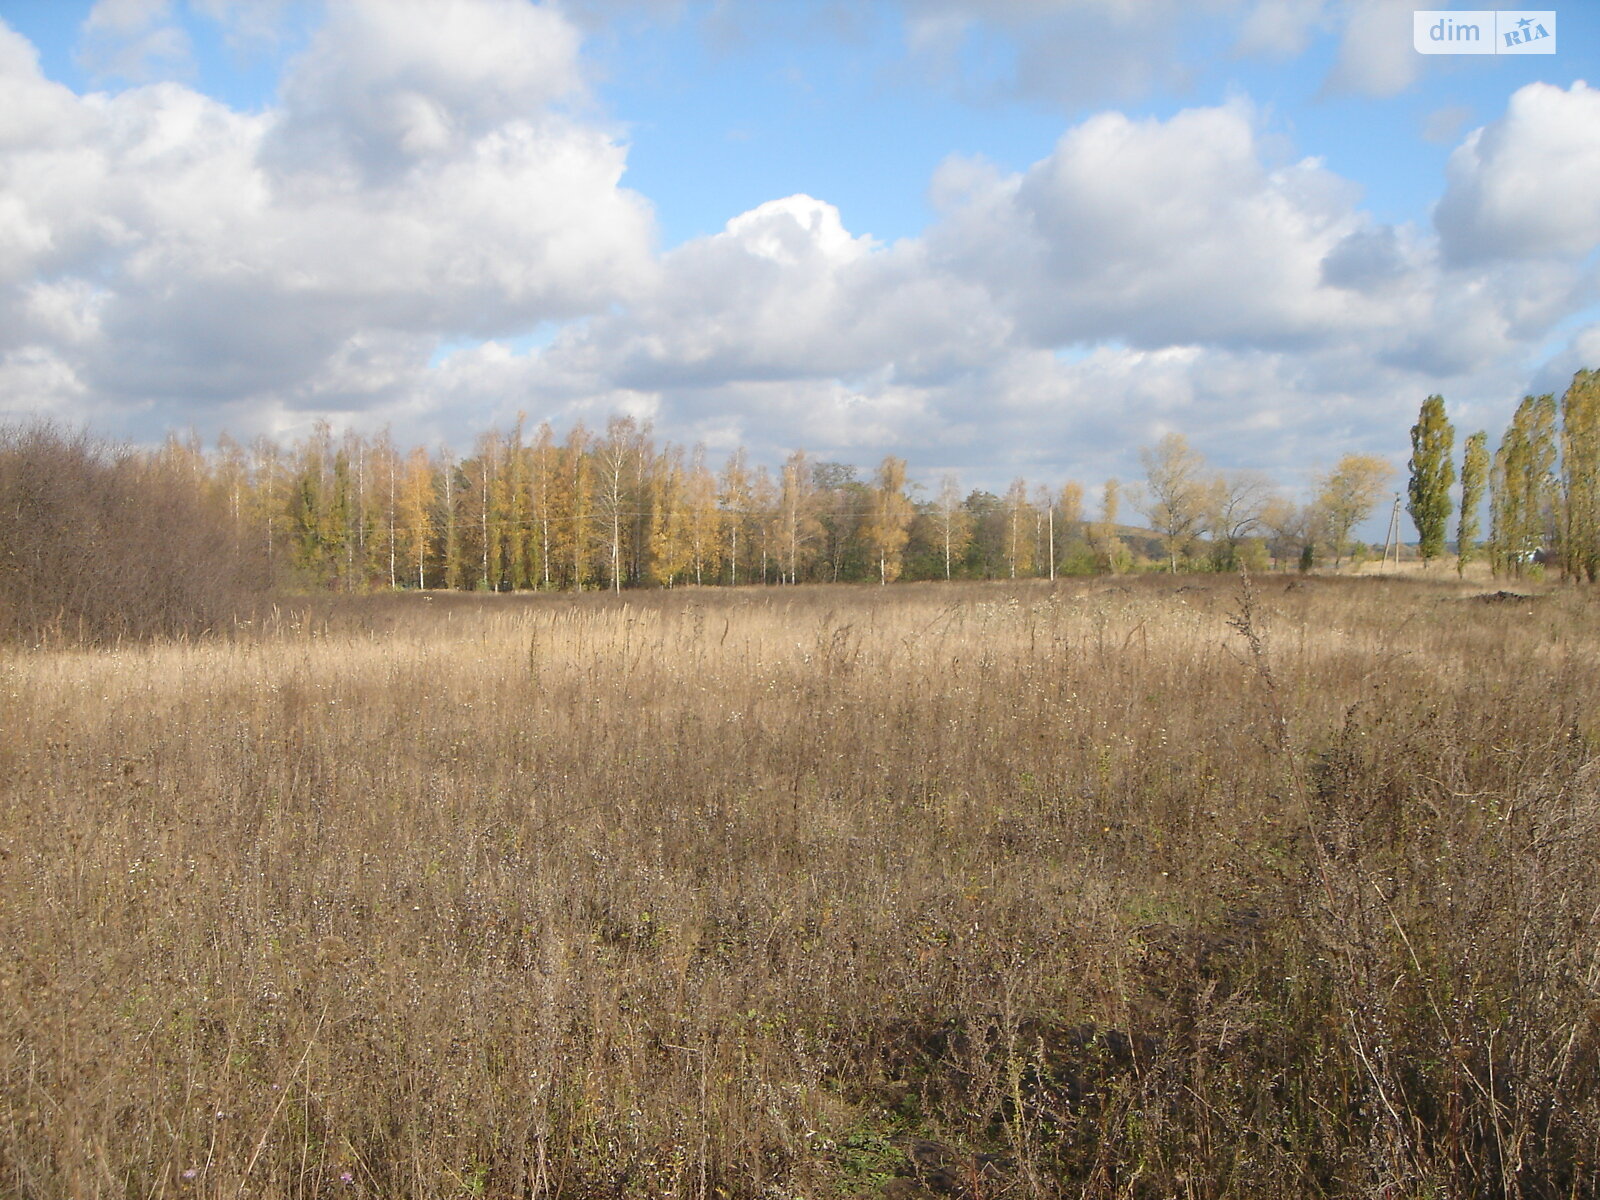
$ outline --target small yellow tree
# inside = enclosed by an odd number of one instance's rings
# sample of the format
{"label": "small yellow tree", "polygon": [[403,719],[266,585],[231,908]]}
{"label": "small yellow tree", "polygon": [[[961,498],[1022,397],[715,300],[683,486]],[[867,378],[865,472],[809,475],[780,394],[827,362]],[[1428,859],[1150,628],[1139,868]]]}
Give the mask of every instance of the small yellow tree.
{"label": "small yellow tree", "polygon": [[1351,530],[1370,515],[1373,509],[1386,492],[1394,473],[1392,465],[1378,456],[1352,454],[1343,457],[1334,470],[1321,478],[1316,504],[1319,516],[1334,549],[1334,567],[1341,565]]}
{"label": "small yellow tree", "polygon": [[903,552],[909,538],[909,528],[914,512],[911,502],[904,493],[906,478],[906,464],[903,459],[887,455],[879,466],[872,495],[870,514],[864,534],[867,542],[877,559],[880,571],[880,584],[885,585],[899,577],[902,567]]}
{"label": "small yellow tree", "polygon": [[426,450],[418,446],[409,456],[399,483],[397,502],[398,537],[408,568],[415,566],[418,588],[427,587],[426,573],[427,551],[432,533],[432,515],[436,500],[434,471]]}

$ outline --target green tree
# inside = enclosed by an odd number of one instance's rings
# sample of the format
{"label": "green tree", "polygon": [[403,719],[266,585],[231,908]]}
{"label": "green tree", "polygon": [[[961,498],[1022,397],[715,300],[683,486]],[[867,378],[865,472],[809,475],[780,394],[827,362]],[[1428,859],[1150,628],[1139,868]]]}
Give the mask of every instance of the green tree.
{"label": "green tree", "polygon": [[827,578],[837,583],[841,578],[860,580],[865,577],[871,550],[862,537],[871,512],[872,490],[858,479],[856,467],[842,462],[818,462],[811,467],[815,496],[815,512],[819,533],[818,557]]}
{"label": "green tree", "polygon": [[1216,475],[1207,485],[1204,524],[1210,535],[1212,564],[1215,570],[1231,572],[1239,568],[1243,544],[1262,528],[1266,508],[1274,498],[1274,485],[1267,476],[1253,470]]}
{"label": "green tree", "polygon": [[1556,403],[1553,394],[1524,397],[1496,451],[1491,474],[1491,563],[1496,575],[1507,572],[1520,577],[1536,551],[1544,547],[1552,530],[1555,483],[1553,472],[1556,458]]}
{"label": "green tree", "polygon": [[1480,528],[1480,509],[1490,470],[1486,431],[1479,431],[1466,438],[1460,479],[1462,490],[1460,516],[1457,535],[1458,547],[1458,575],[1464,574],[1465,567],[1476,554],[1476,542]]}
{"label": "green tree", "polygon": [[1454,430],[1447,416],[1443,397],[1433,394],[1422,403],[1417,423],[1411,429],[1412,454],[1408,464],[1409,480],[1407,509],[1419,534],[1419,552],[1424,566],[1444,553],[1452,504],[1450,490],[1456,478],[1452,459]]}
{"label": "green tree", "polygon": [[1600,575],[1600,372],[1585,370],[1578,372],[1562,399],[1561,474],[1563,509],[1562,534],[1562,560],[1565,574],[1595,582]]}
{"label": "green tree", "polygon": [[973,490],[962,503],[966,514],[966,523],[973,532],[967,543],[966,573],[979,578],[990,579],[997,578],[1006,559],[1006,513],[1000,498],[985,490]]}

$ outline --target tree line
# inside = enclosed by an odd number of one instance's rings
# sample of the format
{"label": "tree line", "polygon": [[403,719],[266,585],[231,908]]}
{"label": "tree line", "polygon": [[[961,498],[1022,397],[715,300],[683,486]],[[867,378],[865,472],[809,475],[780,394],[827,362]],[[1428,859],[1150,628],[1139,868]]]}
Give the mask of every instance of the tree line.
{"label": "tree line", "polygon": [[[1054,577],[1131,570],[1164,554],[1175,567],[1301,560],[1303,545],[1323,526],[1289,503],[1259,474],[1212,475],[1177,434],[1147,453],[1148,483],[1103,482],[1089,502],[1077,481],[1047,486],[1018,477],[1003,494],[962,488],[956,475],[944,474],[930,494],[908,481],[906,461],[888,455],[872,471],[794,451],[775,469],[752,464],[742,448],[714,466],[705,448],[656,444],[647,425],[619,416],[596,432],[579,423],[559,438],[549,424],[484,433],[468,455],[398,446],[389,434],[336,433],[324,422],[289,447],[261,437],[245,446],[225,436],[209,451],[196,440],[169,439],[157,454],[169,473],[188,474],[226,516],[237,537],[302,584],[339,589],[580,590],[656,586]],[[1352,458],[1330,477],[1343,480],[1369,460]],[[1142,517],[1158,526],[1155,533],[1131,523]]]}
{"label": "tree line", "polygon": [[[228,597],[279,584],[353,591],[383,588],[514,590],[943,579],[1052,578],[1159,566],[1171,571],[1338,567],[1360,549],[1352,533],[1389,495],[1394,470],[1379,456],[1349,455],[1317,477],[1308,502],[1297,504],[1260,471],[1214,471],[1180,433],[1141,450],[1142,480],[1044,484],[1017,477],[1003,493],[963,489],[953,473],[927,489],[909,483],[905,460],[888,455],[872,471],[794,451],[775,469],[752,464],[742,448],[715,465],[705,448],[656,443],[648,425],[619,416],[597,431],[578,423],[559,437],[549,424],[484,433],[465,457],[319,424],[295,443],[170,437],[155,450],[112,449],[46,426],[0,430],[0,623],[15,632],[73,619],[114,632],[143,610],[163,629],[214,625]],[[1524,397],[1492,455],[1484,430],[1469,435],[1457,470],[1454,433],[1439,395],[1424,401],[1413,429],[1406,503],[1424,564],[1445,556],[1454,517],[1457,569],[1485,556],[1497,576],[1550,568],[1593,581],[1600,572],[1600,373],[1584,370],[1563,394]]]}
{"label": "tree line", "polygon": [[[598,431],[577,423],[560,438],[549,424],[484,432],[467,455],[397,445],[391,435],[338,434],[323,422],[290,447],[262,437],[244,446],[225,436],[208,452],[194,440],[169,439],[157,454],[164,475],[187,474],[223,509],[236,536],[305,584],[353,591],[376,587],[505,590],[948,579],[1038,578],[1123,571],[1159,564],[1169,570],[1341,566],[1358,547],[1352,533],[1389,494],[1394,471],[1382,457],[1351,454],[1317,477],[1308,502],[1297,504],[1259,471],[1212,471],[1183,435],[1172,432],[1141,452],[1142,480],[1044,484],[1017,477],[1003,494],[962,488],[956,474],[944,474],[930,491],[908,482],[906,461],[888,455],[872,471],[794,451],[775,469],[752,464],[742,448],[715,465],[704,446],[657,445],[647,424],[617,416]],[[1492,458],[1484,431],[1467,437],[1455,500],[1454,433],[1438,395],[1424,401],[1412,434],[1408,510],[1425,564],[1443,555],[1453,514],[1459,567],[1486,553],[1496,573],[1522,574],[1538,560],[1592,578],[1600,565],[1599,376],[1583,370],[1559,403],[1553,395],[1524,398]],[[1480,542],[1480,510],[1489,499],[1490,537]]]}
{"label": "tree line", "polygon": [[[1534,567],[1559,569],[1564,577],[1594,582],[1600,574],[1600,371],[1580,370],[1558,402],[1554,394],[1524,396],[1491,457],[1486,430],[1465,438],[1461,467],[1459,504],[1452,502],[1452,488],[1458,477],[1453,454],[1455,430],[1447,418],[1443,399],[1435,394],[1424,401],[1411,434],[1407,509],[1418,532],[1418,554],[1425,563],[1445,556],[1450,518],[1455,514],[1457,569],[1485,554],[1495,575],[1522,576]],[[1487,490],[1490,525],[1488,542],[1480,544],[1481,512]]]}

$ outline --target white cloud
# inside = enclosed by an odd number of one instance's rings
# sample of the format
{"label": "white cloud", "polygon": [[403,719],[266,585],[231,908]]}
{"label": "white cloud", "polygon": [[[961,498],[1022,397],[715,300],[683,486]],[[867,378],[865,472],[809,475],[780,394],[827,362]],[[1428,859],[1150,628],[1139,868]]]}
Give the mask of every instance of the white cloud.
{"label": "white cloud", "polygon": [[[621,186],[628,148],[586,112],[579,34],[556,10],[502,0],[347,0],[288,72],[279,108],[243,114],[171,81],[82,98],[42,78],[32,46],[0,24],[0,409],[49,405],[123,433],[134,420],[282,433],[320,414],[432,442],[529,413],[598,424],[619,410],[654,420],[661,437],[749,447],[768,462],[794,444],[855,461],[895,451],[928,468],[987,464],[968,484],[1002,487],[1013,474],[1099,479],[1138,472],[1132,448],[1177,427],[1221,465],[1287,468],[1337,448],[1383,450],[1429,391],[1468,406],[1523,387],[1527,356],[1597,296],[1579,261],[1597,242],[1594,91],[1533,86],[1455,153],[1435,231],[1373,221],[1353,185],[1316,159],[1285,154],[1248,101],[1188,109],[1160,121],[1104,111],[1069,126],[1049,154],[1021,172],[955,156],[929,181],[936,217],[922,235],[888,244],[852,232],[827,198],[790,194],[730,217],[720,232],[657,254],[648,203]],[[1006,0],[985,18],[1024,33],[1032,21],[1085,21],[1158,39],[1144,5]],[[1311,2],[1260,0],[1245,19],[1251,53],[1283,53],[1334,10]],[[927,37],[978,19],[962,0],[929,0],[915,8]],[[136,31],[165,20],[157,4],[104,16]],[[557,330],[539,350],[512,350],[533,329]],[[1573,334],[1574,355],[1595,344],[1593,329]],[[1237,17],[1243,5],[1222,0],[1205,12]]]}
{"label": "white cloud", "polygon": [[171,17],[173,8],[172,0],[97,0],[84,20],[84,28],[89,31],[127,34],[140,32]]}
{"label": "white cloud", "polygon": [[886,372],[898,381],[924,380],[972,368],[1003,344],[1011,327],[976,284],[942,274],[929,264],[921,244],[911,240],[888,248],[847,233],[834,206],[799,194],[732,218],[720,234],[695,239],[665,255],[652,284],[622,313],[600,319],[557,340],[549,356],[564,369],[601,375],[635,388],[712,387],[735,381],[847,379]]}
{"label": "white cloud", "polygon": [[1293,58],[1305,50],[1314,32],[1328,20],[1325,0],[1258,0],[1241,19],[1235,50],[1242,55],[1261,55],[1274,58]]}
{"label": "white cloud", "polygon": [[[372,346],[402,344],[424,361],[437,336],[490,336],[604,309],[636,289],[650,272],[653,225],[648,205],[619,185],[627,151],[608,132],[557,111],[557,102],[579,88],[576,33],[554,11],[495,0],[416,5],[368,2],[343,5],[297,69],[285,109],[246,115],[172,82],[80,97],[42,78],[31,46],[0,24],[0,280],[0,353],[19,351],[43,338],[87,386],[130,403],[171,395],[216,405],[246,394],[297,396],[310,405],[325,391],[357,405],[365,375],[351,367]],[[123,29],[166,12],[158,4],[141,12],[108,10],[101,23]]]}
{"label": "white cloud", "polygon": [[1422,73],[1424,58],[1416,53],[1413,45],[1412,14],[1416,7],[1414,0],[1346,0],[1347,7],[1337,60],[1326,84],[1333,91],[1380,97],[1392,96],[1407,89]]}
{"label": "white cloud", "polygon": [[1198,431],[1222,463],[1271,467],[1312,458],[1334,433],[1344,448],[1384,449],[1399,395],[1410,405],[1443,386],[1455,397],[1516,383],[1506,368],[1579,302],[1579,278],[1569,269],[1445,270],[1424,230],[1376,224],[1358,209],[1355,189],[1313,159],[1275,164],[1250,106],[1237,103],[1153,121],[1103,113],[1070,129],[1050,156],[1021,173],[1004,173],[978,160],[948,159],[931,183],[940,216],[923,236],[886,246],[849,232],[833,205],[803,194],[767,203],[664,255],[650,281],[622,311],[569,326],[541,353],[451,359],[452,397],[471,379],[488,394],[535,397],[542,413],[594,416],[597,404],[639,401],[677,436],[742,440],[768,459],[799,443],[828,458],[897,451],[920,463],[988,462],[997,473],[1067,470],[1090,477],[1135,469],[1076,455],[1075,446],[1136,446],[1173,427]]}
{"label": "white cloud", "polygon": [[193,70],[190,41],[186,32],[173,20],[173,0],[98,0],[85,19],[78,54],[79,63],[99,79],[116,78],[137,82],[183,75]]}
{"label": "white cloud", "polygon": [[1183,57],[1191,35],[1232,37],[1234,54],[1283,60],[1303,54],[1316,35],[1332,31],[1339,39],[1337,59],[1324,84],[1329,91],[1385,97],[1403,91],[1417,79],[1424,65],[1412,47],[1410,0],[1106,0],[904,0],[908,53],[941,80],[968,97],[1020,96],[1069,109],[1132,100],[1161,87],[1181,90],[1205,65]]}
{"label": "white cloud", "polygon": [[[1036,344],[1047,346],[1115,338],[1146,346],[1207,342],[1282,345],[1366,320],[1346,293],[1323,287],[1323,259],[1359,226],[1352,188],[1312,159],[1275,167],[1266,163],[1250,106],[1236,102],[1222,107],[1186,110],[1166,121],[1134,120],[1119,113],[1102,113],[1070,129],[1049,156],[1022,174],[983,180],[964,165],[961,194],[929,237],[931,254],[952,273],[983,281],[998,303]],[[951,205],[951,185],[946,178],[936,191]]]}
{"label": "white cloud", "polygon": [[341,0],[284,84],[285,110],[272,138],[276,161],[298,169],[310,162],[322,170],[344,162],[371,178],[390,178],[427,157],[448,153],[508,123],[541,119],[551,104],[582,92],[578,31],[554,9],[512,0]]}
{"label": "white cloud", "polygon": [[1600,245],[1600,91],[1578,81],[1568,90],[1542,83],[1529,84],[1513,94],[1504,116],[1470,135],[1449,159],[1447,188],[1434,213],[1444,252],[1452,262],[1469,263],[1505,258],[1581,258]]}
{"label": "white cloud", "polygon": [[[1087,103],[1128,100],[1143,95],[1156,86],[1182,83],[1185,74],[1178,48],[1181,31],[1234,5],[1237,0],[1219,0],[1200,6],[1180,0],[905,0],[907,44],[914,58],[940,78],[974,97],[1015,94],[1068,107]],[[974,62],[987,63],[981,74],[974,73]]]}
{"label": "white cloud", "polygon": [[290,0],[187,0],[190,6],[222,26],[227,43],[235,50],[252,50],[276,45],[282,38],[287,20]]}

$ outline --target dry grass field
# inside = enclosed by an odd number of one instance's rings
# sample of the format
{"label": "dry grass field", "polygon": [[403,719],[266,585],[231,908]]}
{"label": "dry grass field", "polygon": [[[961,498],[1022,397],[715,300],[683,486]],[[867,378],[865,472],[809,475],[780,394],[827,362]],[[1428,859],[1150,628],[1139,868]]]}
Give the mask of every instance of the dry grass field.
{"label": "dry grass field", "polygon": [[95,651],[4,651],[0,666],[0,1192],[7,1197],[914,1197],[1589,1197],[1600,1187],[1600,598],[1574,589],[1493,603],[1442,571],[1436,580],[1205,578],[535,597],[384,597],[280,613],[228,640]]}

